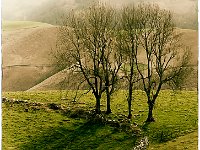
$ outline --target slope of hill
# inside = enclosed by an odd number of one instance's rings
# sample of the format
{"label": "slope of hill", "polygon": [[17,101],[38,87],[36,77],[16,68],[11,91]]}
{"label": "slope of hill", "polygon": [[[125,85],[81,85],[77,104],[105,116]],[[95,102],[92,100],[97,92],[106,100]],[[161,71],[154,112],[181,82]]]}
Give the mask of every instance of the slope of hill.
{"label": "slope of hill", "polygon": [[192,58],[191,62],[192,64],[197,66],[198,64],[198,32],[197,30],[185,29],[178,29],[181,31],[179,32],[183,34],[183,35],[181,39],[180,38],[181,43],[185,46],[188,46],[192,53]]}
{"label": "slope of hill", "polygon": [[65,81],[66,78],[64,78],[68,76],[68,74],[67,70],[62,70],[64,71],[61,71],[51,76],[40,83],[34,86],[27,91],[40,91],[49,90],[62,89],[62,81]]}
{"label": "slope of hill", "polygon": [[2,44],[2,54],[3,60],[2,64],[3,74],[3,83],[2,87],[3,91],[15,91],[26,90],[30,88],[52,74],[53,69],[52,62],[50,55],[51,49],[55,48],[56,35],[57,31],[56,27],[47,24],[30,22],[23,22],[17,21],[19,22],[9,22],[3,23]]}
{"label": "slope of hill", "polygon": [[[2,87],[3,91],[9,91],[34,90],[40,90],[59,89],[62,82],[69,76],[65,73],[59,73],[55,74],[54,68],[52,64],[52,58],[51,51],[55,48],[57,33],[58,32],[56,27],[51,25],[36,22],[16,21],[18,22],[7,21],[3,21],[2,46],[2,50],[3,62],[2,66],[3,70],[3,85]],[[183,37],[181,40],[184,45],[191,47],[192,55],[192,61],[193,65],[197,66],[198,58],[198,32],[195,30],[183,29],[179,29],[180,32],[183,33]],[[190,83],[196,83],[194,84],[188,84],[196,87],[197,83],[197,68],[194,74],[192,76],[192,80],[190,80]],[[146,56],[141,53],[139,57],[141,60]]]}
{"label": "slope of hill", "polygon": [[38,22],[28,21],[7,21],[3,20],[2,23],[2,27],[3,31],[12,31],[14,30],[25,29],[39,27],[52,27],[52,25],[45,23]]}
{"label": "slope of hill", "polygon": [[[194,30],[184,29],[179,29],[177,30],[183,34],[183,36],[181,40],[183,44],[191,48],[192,55],[192,59],[191,61],[194,66],[193,68],[194,70],[187,81],[184,85],[185,88],[191,90],[193,90],[197,88],[198,78],[197,79],[198,75],[197,71],[198,69],[197,65],[198,63],[198,31]],[[47,90],[58,89],[62,88],[61,82],[63,85],[63,81],[64,81],[66,77],[69,77],[69,74],[67,73],[60,72],[53,75],[53,76],[46,79],[42,82],[28,90],[28,91],[32,91]],[[145,55],[142,53],[141,52],[139,57],[141,60],[145,59]],[[74,79],[74,80],[78,81],[75,79]]]}

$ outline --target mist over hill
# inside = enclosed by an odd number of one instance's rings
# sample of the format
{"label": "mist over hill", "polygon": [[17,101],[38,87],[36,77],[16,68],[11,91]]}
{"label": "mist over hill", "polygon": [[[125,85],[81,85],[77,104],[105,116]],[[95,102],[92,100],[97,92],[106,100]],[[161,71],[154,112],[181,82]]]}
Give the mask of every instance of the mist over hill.
{"label": "mist over hill", "polygon": [[[58,0],[60,1],[52,0],[42,0],[38,1],[32,0],[3,0],[2,3],[2,18],[5,20],[27,20],[44,22],[52,24],[60,24],[60,20],[59,20],[64,13],[68,12],[73,9],[78,10],[88,6],[94,2],[98,1],[96,0]],[[197,11],[198,13],[197,4],[197,0],[122,0],[124,1],[118,0],[101,0],[101,2],[112,5],[113,6],[119,8],[125,5],[142,2],[157,3],[161,8],[169,10],[173,12],[174,14],[174,19],[176,23],[177,26],[182,28],[197,29],[198,24],[197,17]]]}

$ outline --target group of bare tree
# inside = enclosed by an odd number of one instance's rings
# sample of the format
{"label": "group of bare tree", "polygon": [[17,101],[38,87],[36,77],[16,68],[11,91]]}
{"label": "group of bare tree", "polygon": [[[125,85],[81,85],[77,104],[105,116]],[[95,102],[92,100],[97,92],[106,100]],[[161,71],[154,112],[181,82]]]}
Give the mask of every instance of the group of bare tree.
{"label": "group of bare tree", "polygon": [[[101,98],[103,93],[106,93],[107,103],[107,113],[111,113],[111,96],[116,90],[122,79],[124,79],[128,90],[128,118],[131,118],[131,107],[133,99],[133,88],[135,83],[140,82],[142,83],[142,89],[146,93],[149,112],[146,122],[150,122],[154,121],[152,112],[157,98],[161,89],[164,84],[168,84],[174,86],[180,86],[180,84],[186,76],[187,71],[189,67],[189,50],[183,48],[179,41],[180,35],[174,26],[172,15],[169,11],[160,9],[157,5],[145,4],[141,4],[137,6],[129,6],[125,7],[120,10],[115,9],[105,5],[94,5],[83,11],[75,12],[72,11],[68,16],[63,23],[63,26],[59,27],[60,30],[57,45],[57,61],[62,64],[62,68],[72,68],[81,75],[80,83],[86,83],[96,99],[96,113],[101,113],[100,106]],[[140,52],[145,56],[143,59],[139,57]]]}

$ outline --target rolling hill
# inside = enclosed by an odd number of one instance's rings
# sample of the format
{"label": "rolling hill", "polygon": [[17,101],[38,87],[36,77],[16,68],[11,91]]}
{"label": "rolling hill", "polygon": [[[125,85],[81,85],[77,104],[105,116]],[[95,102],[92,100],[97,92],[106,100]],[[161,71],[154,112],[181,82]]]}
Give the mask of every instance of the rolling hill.
{"label": "rolling hill", "polygon": [[[11,22],[13,21],[3,21],[2,47],[2,51],[3,61],[2,67],[3,71],[3,83],[2,87],[3,91],[13,91],[36,90],[46,90],[59,89],[62,81],[68,77],[68,73],[58,72],[57,74],[54,69],[51,52],[55,48],[57,32],[57,27],[47,24],[36,22],[18,21]],[[192,56],[192,63],[194,66],[194,73],[191,75],[190,80],[186,85],[192,88],[197,88],[197,75],[198,53],[198,31],[194,30],[186,29],[178,29],[183,35],[181,40],[183,44],[191,48]],[[140,57],[141,59],[145,56],[140,53]]]}
{"label": "rolling hill", "polygon": [[[197,89],[198,78],[198,66],[197,68],[198,60],[198,32],[194,30],[184,29],[179,29],[177,30],[183,34],[182,40],[181,38],[182,43],[183,43],[191,48],[192,56],[191,62],[194,66],[193,67],[193,72],[189,77],[187,81],[184,85],[185,88],[190,90],[194,90]],[[62,81],[64,81],[66,77],[69,77],[69,73],[65,71],[61,71],[46,79],[42,82],[29,89],[28,91],[32,91],[47,90],[57,89],[61,89],[65,88],[62,86]],[[145,55],[141,53],[140,56],[140,60],[144,59]],[[70,81],[72,82],[77,79],[75,79],[75,78]],[[72,76],[71,78],[73,78]]]}
{"label": "rolling hill", "polygon": [[3,76],[3,83],[2,87],[3,91],[17,91],[26,90],[30,88],[52,74],[53,69],[52,62],[50,55],[51,49],[55,48],[55,43],[57,30],[54,26],[46,24],[35,22],[25,22],[20,21],[14,22],[7,21],[3,22],[2,43],[2,54],[3,60],[2,64]]}

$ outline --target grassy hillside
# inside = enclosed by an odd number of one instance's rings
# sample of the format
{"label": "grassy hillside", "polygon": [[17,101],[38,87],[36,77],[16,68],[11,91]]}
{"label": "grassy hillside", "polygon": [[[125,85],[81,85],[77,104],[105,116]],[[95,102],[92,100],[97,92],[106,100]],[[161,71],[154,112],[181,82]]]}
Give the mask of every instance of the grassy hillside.
{"label": "grassy hillside", "polygon": [[188,46],[190,49],[192,53],[192,57],[190,58],[192,58],[191,62],[192,64],[197,66],[198,64],[198,32],[197,30],[183,29],[178,29],[178,30],[182,35],[182,39],[181,37],[180,41],[184,46]]}
{"label": "grassy hillside", "polygon": [[[56,74],[53,70],[52,61],[52,57],[51,53],[55,48],[57,35],[58,31],[56,27],[48,24],[38,22],[24,21],[3,21],[2,45],[3,67],[3,91],[19,91],[31,89],[32,90],[52,90],[59,89],[62,82],[65,77],[68,77],[68,75],[60,73]],[[183,33],[183,37],[181,40],[184,45],[191,47],[192,55],[192,64],[196,66],[198,61],[198,32],[194,30],[178,29],[179,32]],[[191,80],[186,84],[193,87],[195,90],[197,83],[196,71],[192,76]],[[141,53],[139,56],[140,60],[144,60],[145,54]],[[194,82],[196,84],[190,84]]]}
{"label": "grassy hillside", "polygon": [[26,66],[17,66],[7,67],[3,67],[3,76],[2,87],[4,92],[4,90],[9,91],[21,91],[26,90],[39,83],[53,74],[54,74],[53,67],[38,66],[34,66],[28,65]]}
{"label": "grassy hillside", "polygon": [[171,149],[178,150],[190,149],[193,150],[198,150],[198,131],[195,131],[195,132],[188,134],[184,136],[178,137],[178,138],[168,142],[160,144],[156,144],[156,145],[150,147],[149,149],[156,150],[173,150]]}
{"label": "grassy hillside", "polygon": [[[180,40],[182,44],[188,47],[191,51],[192,56],[191,57],[191,63],[194,67],[193,68],[194,71],[192,73],[188,78],[188,79],[184,85],[185,89],[194,90],[198,89],[197,88],[198,79],[197,78],[197,73],[198,67],[197,69],[198,59],[198,31],[194,30],[184,29],[177,29],[177,32],[179,32],[182,34],[182,38]],[[64,80],[66,77],[69,78],[69,74],[60,72],[46,79],[42,82],[36,85],[29,89],[29,91],[49,90],[51,90],[60,89]],[[144,53],[139,53],[139,58],[141,61],[141,62],[145,63],[144,60],[146,60],[145,55]],[[74,77],[72,77],[71,81],[75,81],[77,80],[72,78]],[[180,53],[182,53],[181,51]],[[64,87],[63,89],[65,89]]]}
{"label": "grassy hillside", "polygon": [[[59,90],[72,89],[76,89],[77,85],[78,85],[77,82],[78,81],[77,79],[81,77],[77,74],[76,73],[76,77],[74,74],[72,75],[66,70],[62,71],[61,71],[53,75],[48,78],[47,78],[41,82],[39,84],[35,85],[26,91],[39,91],[56,90],[54,89]],[[198,82],[198,67],[196,66],[193,67],[193,72],[190,74],[185,83],[183,83],[183,89],[188,90],[197,90]],[[163,89],[169,89],[169,86],[166,85]],[[138,85],[140,84],[136,84],[136,86]],[[70,80],[70,84],[69,82]]]}
{"label": "grassy hillside", "polygon": [[5,31],[10,31],[22,29],[26,29],[40,27],[51,27],[52,25],[45,23],[38,22],[28,21],[4,21],[3,19],[2,24],[2,30]]}
{"label": "grassy hillside", "polygon": [[[87,95],[83,95],[76,103],[72,102],[75,93],[72,91],[51,91],[47,92],[15,92],[3,93],[3,96],[11,99],[26,100],[31,103],[40,102],[42,106],[35,105],[35,107],[30,105],[23,104],[3,104],[3,147],[13,147],[18,148],[21,146],[31,148],[35,147],[45,149],[49,143],[48,149],[57,148],[60,146],[70,149],[75,149],[80,146],[83,149],[102,149],[102,147],[106,147],[106,149],[112,149],[120,148],[131,149],[135,143],[134,137],[130,137],[130,135],[123,132],[115,132],[115,128],[107,125],[103,126],[88,124],[86,120],[75,120],[64,115],[58,111],[49,110],[47,106],[51,103],[56,103],[64,109],[76,110],[79,109],[89,110],[94,109],[95,103],[94,97],[90,93]],[[188,146],[197,147],[197,139],[198,119],[197,92],[191,91],[179,91],[175,92],[169,91],[162,91],[160,94],[155,106],[154,115],[156,122],[149,124],[143,124],[147,116],[147,110],[146,97],[142,91],[136,91],[134,94],[134,101],[132,105],[133,112],[133,116],[131,123],[137,124],[142,131],[142,136],[148,136],[150,141],[150,147],[154,148],[159,147],[167,148],[169,147],[173,149],[177,147],[174,141],[181,146]],[[108,115],[109,118],[117,120],[119,116],[127,115],[127,108],[126,95],[125,91],[118,91],[113,97],[111,102],[112,114]],[[106,107],[105,96],[103,96],[101,109],[104,111]],[[186,137],[194,137],[193,141],[192,141]],[[79,91],[79,95],[84,91]],[[24,111],[28,108],[28,112]],[[107,140],[104,140],[105,136]]]}
{"label": "grassy hillside", "polygon": [[129,149],[134,145],[135,139],[123,132],[117,132],[114,127],[99,125],[101,124],[92,124],[82,119],[73,119],[66,116],[57,112],[50,110],[46,110],[42,109],[38,110],[29,109],[29,112],[23,112],[23,106],[19,106],[15,105],[11,107],[3,105],[3,138],[3,149],[13,149],[17,150],[22,149],[30,150],[59,149],[75,149],[73,150],[82,149],[112,149],[116,149],[116,148],[120,150]]}
{"label": "grassy hillside", "polygon": [[15,22],[7,21],[3,22],[2,45],[2,49],[3,65],[2,63],[3,71],[3,91],[17,91],[26,90],[39,83],[46,78],[50,76],[54,73],[52,64],[51,49],[54,49],[55,45],[56,36],[57,30],[54,26],[46,24],[35,22],[13,21]]}
{"label": "grassy hillside", "polygon": [[[29,25],[27,26],[23,24],[25,22],[19,23],[14,21],[10,24],[17,24],[19,25],[21,30],[16,30],[15,26],[11,28],[14,30],[10,31],[3,31],[2,36],[2,46],[3,52],[2,50],[3,60],[3,66],[19,65],[42,64],[49,64],[53,62],[50,60],[51,56],[50,58],[51,49],[55,49],[55,43],[57,36],[57,28],[54,26],[44,24],[35,22],[28,22]],[[33,24],[39,24],[42,26],[37,26],[34,28],[30,27],[35,25]]]}

